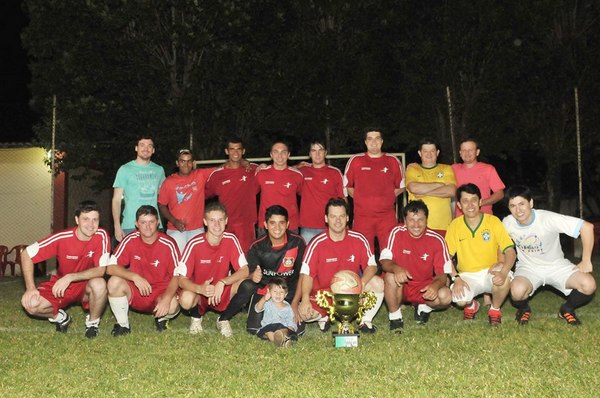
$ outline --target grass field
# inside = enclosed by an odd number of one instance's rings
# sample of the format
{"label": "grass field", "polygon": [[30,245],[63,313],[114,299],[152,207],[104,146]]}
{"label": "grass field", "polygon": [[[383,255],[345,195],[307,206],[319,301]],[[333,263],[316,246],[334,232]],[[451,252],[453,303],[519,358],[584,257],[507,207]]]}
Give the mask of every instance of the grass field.
{"label": "grass field", "polygon": [[31,319],[21,310],[20,299],[23,289],[21,279],[8,277],[0,280],[0,397],[154,397],[405,397],[595,397],[600,395],[600,306],[597,299],[577,312],[584,323],[575,329],[557,318],[557,310],[563,299],[550,291],[540,291],[532,301],[533,316],[529,326],[519,327],[514,320],[515,309],[505,303],[503,324],[497,328],[488,327],[486,315],[482,310],[474,322],[462,322],[462,312],[454,309],[432,314],[430,322],[424,326],[415,325],[410,307],[404,310],[405,330],[400,336],[387,331],[387,310],[383,307],[374,322],[381,327],[375,335],[362,335],[359,348],[333,348],[331,335],[322,333],[310,324],[304,337],[290,349],[279,349],[244,332],[244,314],[237,315],[232,322],[235,335],[230,339],[223,338],[215,328],[216,314],[208,314],[204,321],[205,333],[194,336],[187,334],[189,319],[181,314],[172,324],[172,329],[162,334],[155,332],[151,317],[138,314],[131,315],[132,335],[114,339],[110,334],[114,319],[110,310],[105,311],[98,338],[90,341],[84,337],[84,312],[77,306],[68,311],[75,317],[67,334],[57,334],[50,322]]}

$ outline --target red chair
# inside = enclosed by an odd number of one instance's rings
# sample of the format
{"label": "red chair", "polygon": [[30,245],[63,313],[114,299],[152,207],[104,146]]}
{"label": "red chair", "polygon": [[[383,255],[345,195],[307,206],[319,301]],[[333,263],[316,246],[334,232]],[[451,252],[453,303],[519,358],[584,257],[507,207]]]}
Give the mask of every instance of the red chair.
{"label": "red chair", "polygon": [[9,251],[7,246],[1,245],[0,246],[0,277],[3,277],[5,273],[7,265],[8,265],[8,253]]}
{"label": "red chair", "polygon": [[27,246],[25,245],[15,245],[7,254],[7,256],[13,252],[15,253],[15,257],[14,260],[8,260],[6,265],[10,265],[10,269],[12,277],[13,276],[15,276],[15,269],[17,264],[21,269],[21,253],[25,250]]}

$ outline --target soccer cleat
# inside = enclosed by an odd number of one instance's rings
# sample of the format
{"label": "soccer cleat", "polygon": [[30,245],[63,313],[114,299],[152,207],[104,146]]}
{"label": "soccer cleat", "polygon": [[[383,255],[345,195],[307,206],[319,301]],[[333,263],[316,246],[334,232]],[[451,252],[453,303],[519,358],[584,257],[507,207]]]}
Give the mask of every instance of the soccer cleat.
{"label": "soccer cleat", "polygon": [[464,311],[464,315],[463,319],[466,320],[474,320],[476,314],[479,310],[480,306],[478,302],[479,301],[474,300],[473,302],[474,304],[474,308],[469,308],[465,307],[463,311]]}
{"label": "soccer cleat", "polygon": [[58,311],[66,315],[66,317],[63,321],[59,323],[55,323],[56,331],[62,333],[66,333],[71,322],[72,322],[72,318],[69,314],[62,310]]}
{"label": "soccer cleat", "polygon": [[561,308],[559,311],[559,316],[560,318],[565,320],[569,325],[573,326],[577,326],[581,325],[581,322],[574,311],[564,311],[561,306]]}
{"label": "soccer cleat", "polygon": [[415,309],[414,313],[414,317],[417,323],[418,324],[423,325],[427,323],[429,321],[430,313],[422,311],[420,313],[418,310],[418,306],[416,306]]}
{"label": "soccer cleat", "polygon": [[318,325],[321,332],[325,333],[328,332],[331,326],[331,322],[327,316],[324,321],[323,319],[322,319],[318,321]]}
{"label": "soccer cleat", "polygon": [[532,313],[530,308],[528,308],[524,310],[517,310],[515,318],[519,325],[527,325],[528,323]]}
{"label": "soccer cleat", "polygon": [[161,318],[155,318],[155,325],[156,329],[158,332],[162,332],[168,329],[170,329],[170,323],[169,319]]}
{"label": "soccer cleat", "polygon": [[131,329],[128,327],[124,327],[116,323],[113,327],[112,331],[111,332],[112,336],[116,337],[121,336],[127,335],[127,334],[131,333]]}
{"label": "soccer cleat", "polygon": [[389,327],[390,331],[397,333],[401,333],[403,329],[404,324],[403,319],[397,319],[393,320],[390,320],[389,323]]}
{"label": "soccer cleat", "polygon": [[88,326],[90,327],[86,327],[85,336],[86,337],[90,339],[92,339],[98,336],[99,332],[99,330],[97,326]]}
{"label": "soccer cleat", "polygon": [[491,309],[488,312],[488,316],[489,324],[492,326],[497,326],[501,325],[502,314],[501,310]]}
{"label": "soccer cleat", "polygon": [[202,322],[202,318],[191,317],[191,320],[189,329],[189,333],[192,334],[198,334],[202,332],[203,331]]}
{"label": "soccer cleat", "polygon": [[227,320],[221,321],[217,320],[217,328],[223,336],[228,338],[233,336],[233,332],[229,321]]}
{"label": "soccer cleat", "polygon": [[377,331],[377,327],[373,324],[371,322],[369,326],[367,323],[362,323],[359,327],[359,331],[362,333],[366,333],[373,334]]}

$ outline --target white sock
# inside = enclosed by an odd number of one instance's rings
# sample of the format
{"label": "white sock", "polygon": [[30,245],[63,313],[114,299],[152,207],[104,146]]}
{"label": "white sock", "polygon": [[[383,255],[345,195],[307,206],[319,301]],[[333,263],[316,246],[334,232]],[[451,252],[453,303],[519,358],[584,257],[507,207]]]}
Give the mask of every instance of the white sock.
{"label": "white sock", "polygon": [[108,300],[112,311],[118,324],[123,327],[129,328],[128,313],[129,306],[127,296],[123,296],[121,297],[109,297]]}
{"label": "white sock", "polygon": [[418,314],[423,313],[429,313],[433,311],[433,309],[429,306],[426,304],[419,304],[417,307],[417,312]]}
{"label": "white sock", "polygon": [[377,299],[375,305],[370,309],[366,311],[362,318],[362,323],[371,323],[373,319],[377,313],[383,302],[384,298],[384,294],[383,292],[381,293],[375,293]]}
{"label": "white sock", "polygon": [[473,300],[471,304],[470,305],[465,307],[465,308],[470,309],[475,309],[477,304],[476,305],[476,300]]}
{"label": "white sock", "polygon": [[393,312],[389,313],[389,320],[396,320],[403,319],[402,314],[402,309],[400,306],[399,309]]}
{"label": "white sock", "polygon": [[57,314],[56,317],[47,319],[52,323],[60,323],[64,321],[67,317],[67,313],[64,310],[60,309]]}
{"label": "white sock", "polygon": [[86,315],[86,319],[85,322],[86,328],[93,327],[99,328],[97,327],[99,327],[100,319],[100,318],[95,319],[97,320],[90,320],[90,314]]}
{"label": "white sock", "polygon": [[321,317],[318,321],[318,325],[320,329],[324,329],[325,327],[326,322],[330,319],[329,318],[328,316],[323,316],[325,317]]}

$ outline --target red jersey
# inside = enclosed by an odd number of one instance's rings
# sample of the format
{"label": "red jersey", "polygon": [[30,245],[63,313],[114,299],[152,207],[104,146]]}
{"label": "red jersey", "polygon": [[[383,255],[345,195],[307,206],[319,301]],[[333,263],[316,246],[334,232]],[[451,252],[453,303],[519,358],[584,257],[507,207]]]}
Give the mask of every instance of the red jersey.
{"label": "red jersey", "polygon": [[303,175],[296,169],[289,167],[283,170],[276,170],[272,165],[266,168],[258,170],[255,177],[260,190],[260,206],[258,216],[259,227],[263,227],[265,211],[269,207],[273,205],[280,205],[287,209],[290,230],[297,230],[299,227],[299,214],[297,200],[297,194],[300,194],[303,183]]}
{"label": "red jersey", "polygon": [[[203,227],[203,220],[205,196],[205,184],[210,174],[215,168],[208,169],[195,169],[187,176],[182,176],[177,173],[170,175],[162,184],[159,191],[158,200],[159,204],[167,206],[172,215],[178,219],[184,220],[187,230],[191,230],[198,229]],[[171,230],[176,230],[175,226],[169,221],[166,227]]]}
{"label": "red jersey", "polygon": [[109,250],[110,240],[107,232],[101,228],[87,241],[80,240],[76,235],[77,226],[51,235],[28,246],[26,250],[34,264],[51,258],[56,257],[57,261],[57,276],[61,277],[67,274],[79,272],[95,267],[108,265],[110,254]]}
{"label": "red jersey", "polygon": [[313,288],[311,294],[315,294],[318,290],[330,290],[331,280],[338,271],[345,270],[349,270],[361,275],[367,266],[377,266],[375,257],[371,251],[368,241],[362,234],[354,231],[348,230],[343,240],[337,242],[330,239],[328,230],[315,236],[307,247],[304,255],[301,273],[309,275],[313,278]]}
{"label": "red jersey", "polygon": [[151,244],[145,243],[140,236],[140,232],[137,232],[127,235],[117,247],[114,254],[118,265],[124,267],[129,265],[129,271],[134,272],[146,279],[150,285],[161,285],[168,284],[172,278],[179,261],[179,252],[175,240],[169,236],[161,232],[158,233],[158,238]]}
{"label": "red jersey", "polygon": [[178,272],[178,274],[186,277],[197,284],[202,284],[211,278],[213,284],[229,275],[230,266],[236,271],[242,267],[247,266],[247,262],[240,244],[235,235],[225,232],[220,243],[215,246],[210,245],[206,237],[205,233],[199,234],[188,242],[184,250]]}
{"label": "red jersey", "polygon": [[427,228],[422,236],[418,238],[412,237],[404,225],[399,225],[392,229],[389,236],[386,247],[381,252],[380,259],[392,260],[398,265],[406,269],[413,277],[408,283],[426,281],[431,281],[437,274],[451,273],[451,259],[444,238],[436,232]]}
{"label": "red jersey", "polygon": [[394,191],[405,187],[404,178],[401,163],[397,157],[384,153],[380,158],[372,158],[366,153],[361,153],[350,158],[345,169],[344,182],[346,188],[354,188],[354,214],[360,216],[366,216],[390,214],[395,214],[395,206],[396,196]]}
{"label": "red jersey", "polygon": [[320,168],[315,168],[311,166],[304,167],[300,169],[304,179],[301,194],[300,219],[300,226],[307,228],[324,229],[326,226],[324,219],[326,203],[333,197],[344,197],[343,177],[339,169],[326,165]]}
{"label": "red jersey", "polygon": [[244,224],[248,223],[255,224],[257,220],[256,205],[256,196],[258,192],[258,187],[256,183],[255,176],[257,165],[251,163],[251,170],[247,171],[244,167],[232,168],[221,167],[214,170],[210,175],[206,184],[206,197],[218,196],[219,201],[226,207],[228,218],[228,224]]}

